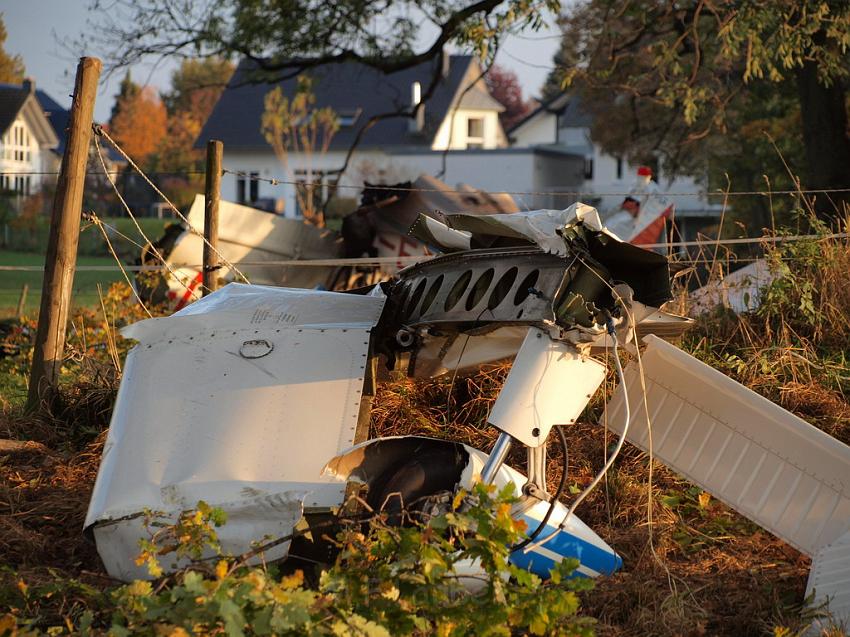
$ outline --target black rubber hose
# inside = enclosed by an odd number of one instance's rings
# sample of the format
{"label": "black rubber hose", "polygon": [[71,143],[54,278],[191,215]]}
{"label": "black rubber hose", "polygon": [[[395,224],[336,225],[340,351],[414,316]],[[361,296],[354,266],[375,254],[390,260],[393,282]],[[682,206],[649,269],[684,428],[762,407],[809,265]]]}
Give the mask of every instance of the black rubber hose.
{"label": "black rubber hose", "polygon": [[564,456],[563,469],[556,492],[552,497],[549,507],[546,514],[543,519],[534,531],[526,538],[511,548],[511,552],[515,552],[522,549],[535,540],[546,526],[565,487],[568,473],[568,447],[566,437],[561,426],[557,425],[554,427],[558,432],[560,439]]}

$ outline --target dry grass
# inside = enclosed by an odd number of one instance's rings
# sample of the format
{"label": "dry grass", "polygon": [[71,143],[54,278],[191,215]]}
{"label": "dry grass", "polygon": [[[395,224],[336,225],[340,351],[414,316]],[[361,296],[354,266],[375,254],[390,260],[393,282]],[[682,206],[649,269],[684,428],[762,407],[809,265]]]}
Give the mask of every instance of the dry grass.
{"label": "dry grass", "polygon": [[[647,526],[648,458],[634,448],[627,448],[604,484],[584,502],[578,514],[624,557],[625,569],[612,578],[602,578],[584,600],[584,611],[599,619],[599,635],[734,635],[766,633],[774,624],[798,617],[808,570],[808,561],[799,553],[714,500],[701,509],[696,503],[673,507],[661,503],[667,493],[686,493],[690,485],[663,466],[655,464],[653,491],[654,524]],[[372,420],[373,435],[423,434],[455,439],[485,449],[492,445],[496,430],[483,424],[505,368],[457,380],[451,395],[458,414],[448,426],[441,420],[450,393],[447,379],[422,382],[404,380],[380,387]],[[605,432],[598,426],[586,422],[569,430],[570,454],[569,483],[581,487],[588,483],[604,462]],[[549,468],[549,487],[554,490],[564,461],[557,445],[553,445]],[[524,468],[524,452],[516,451],[508,461],[519,469]],[[652,532],[654,548],[648,543]]]}
{"label": "dry grass", "polygon": [[[648,459],[628,445],[606,480],[582,505],[577,513],[624,557],[625,567],[618,575],[598,580],[595,590],[584,597],[584,611],[598,619],[599,635],[657,635],[661,636],[770,634],[776,625],[796,630],[803,625],[800,614],[808,568],[808,559],[718,502],[700,497],[690,484],[658,463],[654,468],[651,502],[654,524],[648,525]],[[850,379],[846,356],[850,333],[850,288],[844,280],[850,267],[847,245],[835,241],[800,247],[791,255],[775,254],[793,267],[793,284],[776,290],[759,313],[739,317],[723,312],[701,319],[682,345],[692,353],[845,442],[850,443],[850,408],[847,401]],[[81,529],[96,472],[105,428],[114,398],[116,376],[105,369],[92,368],[65,395],[54,415],[40,419],[24,418],[9,407],[0,417],[0,437],[37,440],[50,452],[28,451],[0,457],[0,553],[3,563],[31,582],[61,577],[77,577],[101,587],[108,583],[93,546],[82,537]],[[401,377],[380,385],[372,413],[371,436],[422,434],[458,440],[488,450],[497,433],[484,422],[509,367],[494,366],[472,375],[418,382]],[[581,489],[604,462],[605,432],[596,425],[603,398],[598,396],[581,423],[569,429],[570,457],[569,484]],[[550,490],[556,485],[564,459],[554,444],[549,465]],[[516,449],[508,461],[521,469],[525,464],[524,452]]]}
{"label": "dry grass", "polygon": [[[700,501],[699,490],[657,462],[653,470],[651,528],[648,522],[648,456],[628,446],[604,484],[584,502],[577,513],[624,557],[625,569],[613,577],[601,579],[584,600],[584,611],[597,618],[599,635],[658,635],[662,636],[767,634],[781,626],[793,633],[805,626],[810,615],[802,611],[809,559],[714,499]],[[795,245],[769,254],[779,268],[788,265],[792,275],[774,287],[759,312],[742,316],[722,311],[700,319],[682,344],[688,351],[842,441],[850,445],[850,409],[846,393],[850,387],[850,369],[846,360],[850,337],[850,289],[845,280],[850,268],[850,254],[844,241],[821,241]],[[497,434],[484,421],[508,368],[498,367],[467,377],[419,382],[403,379],[381,386],[373,415],[371,435],[423,434],[455,439],[488,450]],[[570,456],[569,483],[580,488],[587,484],[604,463],[605,433],[597,424],[603,399],[598,395],[582,422],[569,430]],[[556,487],[563,460],[557,445],[553,445],[548,477],[550,490]],[[516,450],[508,460],[517,468],[524,469],[525,455]]]}
{"label": "dry grass", "polygon": [[100,565],[94,547],[82,535],[83,523],[100,458],[104,434],[78,452],[62,454],[53,451],[46,453],[40,450],[4,456],[0,462],[0,550],[4,565],[31,574],[54,569],[66,576],[76,576],[86,571],[100,571]]}

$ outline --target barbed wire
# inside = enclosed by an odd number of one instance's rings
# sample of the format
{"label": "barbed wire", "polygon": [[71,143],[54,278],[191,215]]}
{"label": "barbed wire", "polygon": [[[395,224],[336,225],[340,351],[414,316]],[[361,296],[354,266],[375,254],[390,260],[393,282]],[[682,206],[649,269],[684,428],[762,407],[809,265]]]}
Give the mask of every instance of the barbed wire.
{"label": "barbed wire", "polygon": [[[658,195],[666,197],[731,197],[750,196],[801,195],[843,193],[850,193],[850,186],[840,188],[725,191],[721,189],[683,192],[671,192],[659,190]],[[336,184],[319,181],[308,182],[272,177],[264,177],[244,171],[222,168],[222,174],[230,174],[252,181],[267,183],[273,186],[290,185],[308,188],[323,188],[357,190],[363,190],[366,186],[360,185]],[[574,197],[588,196],[597,197],[635,195],[634,191],[621,190],[617,191],[576,190],[562,191],[557,190],[545,191],[518,191],[511,190],[493,191],[481,189],[480,194],[500,195]],[[373,184],[376,189],[394,192],[421,192],[457,194],[469,196],[477,193],[469,190],[407,187],[402,186]],[[205,171],[184,170],[186,171],[159,171],[143,173],[148,177],[165,176],[195,176],[206,175]],[[0,171],[0,176],[59,176],[59,171]]]}
{"label": "barbed wire", "polygon": [[[324,267],[357,266],[408,265],[432,259],[439,255],[424,255],[348,258],[251,261],[239,262],[239,267]],[[712,247],[719,245],[770,244],[808,240],[817,241],[850,238],[850,233],[833,233],[822,235],[805,235],[771,236],[718,240],[707,240],[650,244],[639,246],[643,248],[700,247]],[[691,256],[685,258],[673,258],[670,263],[683,264],[709,263],[717,260],[712,256],[697,257]],[[0,265],[0,271],[21,271],[42,272],[45,266],[8,266]],[[128,272],[155,272],[162,271],[163,267],[156,265],[143,265],[139,266],[123,266]],[[80,265],[75,268],[79,271],[114,271],[119,269],[115,266]],[[201,269],[203,264],[177,263],[170,263],[171,269]],[[732,255],[728,259],[733,262],[753,262],[762,258]],[[783,257],[783,260],[794,260],[794,257]]]}
{"label": "barbed wire", "polygon": [[[0,176],[20,176],[24,175],[43,176],[57,176],[61,173],[58,171],[0,171]],[[162,171],[148,172],[147,175],[158,176],[171,176],[175,175],[180,176],[206,175],[205,171],[197,170],[185,170],[183,171]]]}
{"label": "barbed wire", "polygon": [[[156,258],[162,263],[165,268],[172,276],[178,282],[191,294],[193,293],[192,289],[176,273],[141,227],[131,209],[118,189],[114,180],[107,170],[96,128],[95,130],[94,141],[97,152],[104,174],[112,187],[116,195],[139,233],[148,244]],[[113,254],[119,266],[123,267],[116,255]]]}
{"label": "barbed wire", "polygon": [[[748,191],[725,191],[720,189],[716,191],[680,192],[665,192],[659,191],[658,195],[670,198],[683,196],[706,197],[750,196],[795,195],[841,193],[850,192],[850,187],[827,189],[803,189]],[[283,185],[292,185],[307,188],[322,188],[363,190],[365,186],[297,181],[284,179],[263,177],[243,171],[223,168],[221,174],[229,174],[245,178],[251,181],[264,182],[274,186]],[[481,195],[555,196],[570,197],[591,196],[595,197],[608,196],[635,196],[635,191],[599,192],[588,190],[564,191],[512,191],[508,190],[498,191],[480,190]],[[447,193],[469,196],[480,194],[475,191],[454,189],[423,188],[374,184],[374,189],[395,192],[414,192]]]}
{"label": "barbed wire", "polygon": [[[138,292],[137,288],[133,285],[127,272],[126,266],[121,262],[103,225],[95,213],[91,212],[89,217],[91,221],[100,231],[107,245],[109,252],[117,264],[129,289],[149,318],[154,317],[145,304]],[[98,282],[98,291],[100,294],[100,285]]]}
{"label": "barbed wire", "polygon": [[[100,219],[95,223],[92,218],[96,214],[93,212],[83,212],[83,220],[90,221],[92,226],[96,225],[104,227],[109,230],[117,236],[125,240],[141,250],[145,250],[147,246],[139,243],[127,235],[122,232],[116,227]],[[82,230],[86,230],[90,226],[85,226]]]}
{"label": "barbed wire", "polygon": [[220,253],[218,249],[209,242],[202,232],[198,230],[190,223],[188,219],[152,181],[148,177],[134,161],[102,127],[96,124],[92,126],[96,137],[102,136],[126,159],[128,163],[164,201],[172,210],[186,225],[189,231],[199,236],[202,240],[218,257],[223,264],[235,272],[245,283],[250,284],[250,282],[244,274],[236,266]]}

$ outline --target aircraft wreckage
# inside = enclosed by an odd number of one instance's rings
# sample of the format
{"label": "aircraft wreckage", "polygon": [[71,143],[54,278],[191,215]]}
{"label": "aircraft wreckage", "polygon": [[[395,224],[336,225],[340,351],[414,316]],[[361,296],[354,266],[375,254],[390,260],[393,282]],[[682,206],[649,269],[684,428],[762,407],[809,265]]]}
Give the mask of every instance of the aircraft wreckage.
{"label": "aircraft wreckage", "polygon": [[[611,574],[623,564],[620,556],[577,517],[575,510],[613,462],[625,440],[653,452],[654,457],[813,559],[808,589],[818,603],[827,600],[836,619],[850,616],[850,448],[663,340],[681,334],[689,321],[658,309],[671,296],[667,258],[620,241],[603,227],[594,208],[577,204],[565,210],[486,215],[450,214],[440,220],[420,215],[410,233],[444,254],[403,270],[391,280],[366,289],[342,293],[231,284],[168,317],[145,320],[123,329],[123,335],[138,341],[127,360],[85,526],[92,533],[109,574],[124,580],[148,576],[135,562],[145,509],[173,516],[203,500],[228,512],[228,522],[218,533],[225,552],[244,553],[256,539],[287,536],[299,522],[327,514],[343,504],[346,480],[369,484],[369,502],[379,507],[391,493],[438,508],[447,494],[478,481],[515,485],[522,496],[513,513],[528,523],[529,539],[511,553],[513,562],[545,576],[552,565],[566,557],[578,558],[582,575]],[[489,453],[457,443],[412,436],[366,440],[378,361],[420,378],[509,358],[516,358],[487,421],[501,433]],[[546,441],[554,427],[565,445],[562,425],[575,422],[604,379],[605,368],[598,358],[613,350],[620,383],[607,407],[607,423],[619,436],[616,449],[593,482],[566,507],[546,486]],[[527,476],[504,464],[508,450],[519,445],[527,449]],[[642,347],[641,366],[620,367],[617,349]],[[285,558],[289,543],[268,550],[265,560]]]}

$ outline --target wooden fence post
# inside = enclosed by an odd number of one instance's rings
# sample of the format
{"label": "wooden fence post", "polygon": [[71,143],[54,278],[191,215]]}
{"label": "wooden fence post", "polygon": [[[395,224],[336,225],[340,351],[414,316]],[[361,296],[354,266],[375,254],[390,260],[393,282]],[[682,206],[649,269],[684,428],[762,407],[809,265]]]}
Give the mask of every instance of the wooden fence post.
{"label": "wooden fence post", "polygon": [[30,378],[27,407],[32,410],[47,402],[52,402],[64,356],[65,337],[70,305],[79,238],[82,204],[97,85],[102,66],[100,59],[83,56],[78,64],[66,146],[60,170],[53,205],[46,257],[39,316]]}
{"label": "wooden fence post", "polygon": [[223,142],[216,140],[210,140],[207,145],[205,187],[205,215],[204,232],[205,240],[203,250],[203,256],[202,295],[205,296],[217,289],[219,264],[218,250],[218,226],[223,146]]}

